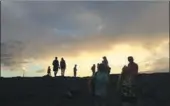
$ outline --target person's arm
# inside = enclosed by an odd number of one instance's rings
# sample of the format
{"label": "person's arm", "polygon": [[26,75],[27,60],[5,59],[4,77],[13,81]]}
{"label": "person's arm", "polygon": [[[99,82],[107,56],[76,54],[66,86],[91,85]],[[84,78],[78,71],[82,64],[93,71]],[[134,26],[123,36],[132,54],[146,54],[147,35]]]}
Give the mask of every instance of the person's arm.
{"label": "person's arm", "polygon": [[134,73],[136,77],[138,74],[138,66],[139,65],[135,64],[135,72]]}
{"label": "person's arm", "polygon": [[93,66],[92,65],[91,70],[93,70]]}
{"label": "person's arm", "polygon": [[138,64],[136,64],[136,69],[137,67],[136,71],[137,69],[137,75],[138,73]]}
{"label": "person's arm", "polygon": [[62,64],[59,64],[59,61],[57,61],[58,69],[60,69],[60,65]]}
{"label": "person's arm", "polygon": [[66,65],[67,66],[65,61],[65,69],[67,68]]}

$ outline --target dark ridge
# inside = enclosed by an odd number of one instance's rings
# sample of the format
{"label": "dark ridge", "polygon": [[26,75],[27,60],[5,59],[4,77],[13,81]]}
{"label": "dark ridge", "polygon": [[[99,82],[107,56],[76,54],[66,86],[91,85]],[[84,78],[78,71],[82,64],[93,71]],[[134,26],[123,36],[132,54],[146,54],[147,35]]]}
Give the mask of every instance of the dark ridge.
{"label": "dark ridge", "polygon": [[[57,77],[55,78],[47,76],[42,76],[44,77],[22,77],[4,78],[0,77],[0,106],[94,106],[92,105],[91,104],[91,97],[88,91],[88,85],[87,87],[89,77],[80,78],[68,77]],[[138,95],[139,101],[138,106],[170,106],[170,73],[155,73],[151,74],[139,74],[137,81]],[[116,91],[116,86],[118,78],[118,74],[113,74],[115,75],[110,75],[109,95],[108,96],[108,106],[118,106],[119,102],[120,102],[118,93]],[[70,94],[67,92],[69,92],[73,95],[68,95]]]}

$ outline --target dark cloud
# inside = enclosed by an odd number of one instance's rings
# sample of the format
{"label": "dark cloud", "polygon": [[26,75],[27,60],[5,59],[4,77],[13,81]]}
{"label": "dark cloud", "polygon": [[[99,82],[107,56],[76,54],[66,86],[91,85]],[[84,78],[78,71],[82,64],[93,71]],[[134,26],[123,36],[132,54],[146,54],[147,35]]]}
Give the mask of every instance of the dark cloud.
{"label": "dark cloud", "polygon": [[4,64],[2,65],[7,66],[11,68],[11,70],[16,70],[22,68],[22,64],[25,64],[29,62],[27,61],[25,56],[24,55],[24,44],[22,42],[18,41],[11,41],[7,43],[1,43],[1,64]]}

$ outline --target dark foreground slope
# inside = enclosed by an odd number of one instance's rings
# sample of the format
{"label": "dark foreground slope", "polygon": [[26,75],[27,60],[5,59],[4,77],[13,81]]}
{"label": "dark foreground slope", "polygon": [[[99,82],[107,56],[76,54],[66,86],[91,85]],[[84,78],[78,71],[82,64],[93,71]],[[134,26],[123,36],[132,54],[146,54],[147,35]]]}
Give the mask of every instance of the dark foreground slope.
{"label": "dark foreground slope", "polygon": [[[0,106],[92,106],[91,103],[91,97],[88,91],[87,80],[88,78],[65,78],[59,77],[55,78],[43,77],[41,78],[1,78],[0,81]],[[143,74],[139,75],[137,82],[138,82],[138,93],[139,101],[138,106],[170,106],[170,74],[167,74],[163,73],[161,74]],[[111,75],[110,78],[111,83],[110,84],[110,89],[109,93],[108,102],[109,106],[119,106],[119,97],[116,91],[116,84],[118,77],[118,75]],[[74,96],[70,97],[66,94],[70,89],[73,95]]]}

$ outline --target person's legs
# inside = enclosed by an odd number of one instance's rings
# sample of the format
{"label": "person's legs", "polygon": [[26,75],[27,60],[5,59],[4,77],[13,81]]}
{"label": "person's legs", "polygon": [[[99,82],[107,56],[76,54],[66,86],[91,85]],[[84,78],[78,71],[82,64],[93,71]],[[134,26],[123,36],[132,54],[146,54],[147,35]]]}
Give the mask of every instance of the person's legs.
{"label": "person's legs", "polygon": [[75,70],[74,72],[74,77],[76,77],[76,73],[77,74]]}
{"label": "person's legs", "polygon": [[56,77],[57,72],[55,70],[54,73],[54,77]]}
{"label": "person's legs", "polygon": [[54,77],[56,77],[58,70],[58,68],[57,67],[53,67],[54,75]]}
{"label": "person's legs", "polygon": [[63,77],[65,74],[65,69],[63,69]]}
{"label": "person's legs", "polygon": [[58,70],[57,68],[54,72],[54,75],[56,78]]}
{"label": "person's legs", "polygon": [[54,76],[55,78],[55,67],[53,67]]}
{"label": "person's legs", "polygon": [[56,77],[58,72],[58,67],[56,71]]}
{"label": "person's legs", "polygon": [[53,71],[54,73],[54,78],[56,74],[55,75],[55,71]]}
{"label": "person's legs", "polygon": [[61,76],[63,76],[63,68],[61,68]]}

